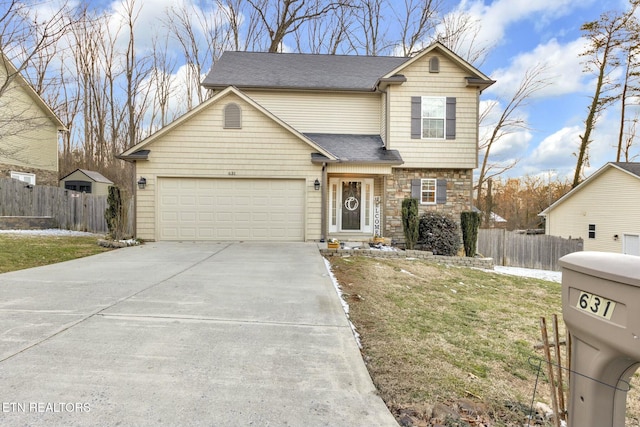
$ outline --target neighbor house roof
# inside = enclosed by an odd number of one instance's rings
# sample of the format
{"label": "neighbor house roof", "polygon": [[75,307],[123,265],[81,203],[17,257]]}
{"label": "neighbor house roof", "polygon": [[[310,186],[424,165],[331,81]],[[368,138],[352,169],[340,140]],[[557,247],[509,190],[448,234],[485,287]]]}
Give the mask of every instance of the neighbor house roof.
{"label": "neighbor house roof", "polygon": [[241,88],[259,88],[315,90],[374,91],[380,83],[403,83],[402,70],[420,58],[436,50],[456,63],[462,68],[468,71],[467,84],[484,89],[495,82],[451,51],[439,42],[435,42],[413,57],[366,56],[317,54],[250,52],[227,51],[215,62],[209,73],[201,84],[210,89],[220,89],[230,86]]}
{"label": "neighbor house roof", "polygon": [[72,172],[66,175],[62,178],[59,180],[63,181],[64,180],[71,175],[78,171],[79,171],[95,182],[99,182],[109,184],[113,184],[113,182],[98,172],[82,169],[77,169]]}
{"label": "neighbor house roof", "polygon": [[564,202],[575,194],[580,191],[599,176],[603,174],[607,169],[614,168],[640,179],[640,163],[634,162],[609,162],[595,172],[584,181],[581,183],[540,213],[539,216],[544,216],[560,204]]}
{"label": "neighbor house roof", "polygon": [[406,62],[409,58],[399,57],[381,57],[314,54],[246,52],[224,52],[202,83],[205,87],[213,89],[235,86],[241,88],[256,88],[303,89],[360,91],[372,91],[381,77]]}
{"label": "neighbor house roof", "polygon": [[53,111],[49,105],[45,102],[32,86],[17,69],[4,53],[0,51],[0,63],[2,63],[6,69],[8,74],[16,76],[14,82],[19,86],[23,88],[28,95],[34,102],[45,114],[48,117],[53,121],[57,129],[61,131],[67,130],[65,126],[57,115]]}
{"label": "neighbor house roof", "polygon": [[326,134],[316,133],[306,133],[304,135],[335,156],[337,160],[331,161],[324,156],[320,155],[313,156],[313,161],[318,162],[336,162],[391,164],[399,165],[405,163],[397,150],[387,150],[384,146],[382,139],[379,135]]}

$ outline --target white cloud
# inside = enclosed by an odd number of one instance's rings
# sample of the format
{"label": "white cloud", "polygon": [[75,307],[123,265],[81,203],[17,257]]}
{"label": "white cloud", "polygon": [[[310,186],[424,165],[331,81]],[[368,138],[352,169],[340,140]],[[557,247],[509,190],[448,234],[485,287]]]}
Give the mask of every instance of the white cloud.
{"label": "white cloud", "polygon": [[588,84],[585,80],[589,79],[589,75],[583,74],[580,53],[584,51],[586,41],[581,38],[563,45],[553,39],[544,44],[539,45],[532,51],[520,54],[511,61],[508,68],[497,69],[491,73],[491,78],[498,81],[487,90],[487,94],[495,93],[501,96],[509,96],[520,84],[527,71],[543,63],[546,71],[539,76],[548,80],[549,85],[534,93],[531,98],[539,98],[583,92]]}
{"label": "white cloud", "polygon": [[454,13],[466,12],[481,23],[481,29],[478,39],[481,43],[489,45],[497,45],[503,40],[508,27],[513,24],[526,19],[533,19],[539,26],[543,26],[556,18],[566,15],[578,7],[585,7],[594,2],[594,0],[586,0],[579,2],[572,0],[498,0],[486,5],[484,0],[476,0],[470,1],[462,0]]}

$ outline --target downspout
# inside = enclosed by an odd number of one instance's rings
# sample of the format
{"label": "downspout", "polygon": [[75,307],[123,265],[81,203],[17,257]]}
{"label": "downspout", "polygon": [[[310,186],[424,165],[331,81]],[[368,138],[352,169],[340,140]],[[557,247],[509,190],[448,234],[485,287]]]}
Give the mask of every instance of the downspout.
{"label": "downspout", "polygon": [[321,237],[320,242],[325,242],[326,238],[326,230],[327,226],[326,217],[326,201],[328,188],[326,187],[327,183],[327,178],[326,161],[322,165],[321,188]]}

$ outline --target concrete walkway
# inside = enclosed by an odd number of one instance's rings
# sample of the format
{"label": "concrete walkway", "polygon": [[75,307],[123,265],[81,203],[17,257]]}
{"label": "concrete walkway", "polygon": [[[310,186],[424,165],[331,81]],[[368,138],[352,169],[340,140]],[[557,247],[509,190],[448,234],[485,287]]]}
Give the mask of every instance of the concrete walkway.
{"label": "concrete walkway", "polygon": [[0,275],[0,426],[72,425],[173,426],[398,426],[374,389],[316,244],[206,243],[149,243],[143,246],[123,249],[65,263]]}

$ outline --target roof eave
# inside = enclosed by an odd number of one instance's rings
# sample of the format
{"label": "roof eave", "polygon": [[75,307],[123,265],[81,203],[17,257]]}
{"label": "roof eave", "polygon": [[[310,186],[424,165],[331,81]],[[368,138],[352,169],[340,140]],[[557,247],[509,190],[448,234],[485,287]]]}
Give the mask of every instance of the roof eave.
{"label": "roof eave", "polygon": [[492,85],[497,82],[494,80],[488,79],[484,79],[473,77],[466,77],[467,87],[475,87],[479,88],[481,92]]}
{"label": "roof eave", "polygon": [[[257,90],[280,91],[309,91],[352,92],[362,92],[367,93],[375,91],[375,87],[362,87],[354,88],[334,86],[328,87],[313,87],[291,86],[275,86],[253,85],[232,85],[239,90]],[[217,91],[226,89],[229,85],[220,84],[212,85],[205,85],[203,82],[205,89]]]}
{"label": "roof eave", "polygon": [[150,150],[139,150],[135,152],[128,155],[120,154],[121,155],[116,155],[116,158],[122,160],[126,161],[133,162],[140,160],[148,160],[148,155],[149,157]]}

